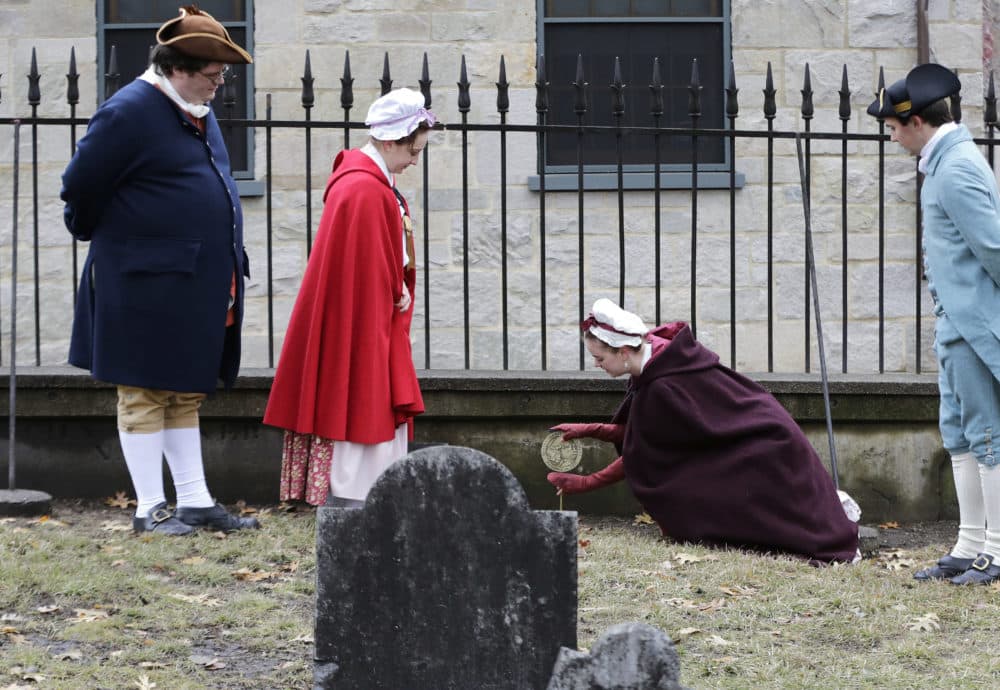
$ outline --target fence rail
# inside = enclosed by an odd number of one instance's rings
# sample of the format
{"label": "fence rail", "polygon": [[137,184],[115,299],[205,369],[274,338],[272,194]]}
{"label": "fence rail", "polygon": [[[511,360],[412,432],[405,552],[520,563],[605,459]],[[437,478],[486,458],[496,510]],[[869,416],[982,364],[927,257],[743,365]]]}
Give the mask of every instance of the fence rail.
{"label": "fence rail", "polygon": [[[664,113],[658,60],[651,65],[650,112],[656,126],[625,126],[619,65],[608,89],[614,126],[588,124],[588,91],[581,58],[573,88],[577,123],[552,123],[544,56],[536,61],[535,123],[508,123],[511,103],[504,58],[499,61],[495,111],[481,121],[470,121],[471,88],[463,55],[457,93],[458,121],[439,123],[423,157],[417,202],[422,219],[422,303],[415,319],[415,356],[424,368],[456,368],[517,369],[585,368],[583,342],[564,333],[585,314],[595,296],[610,296],[654,322],[684,318],[697,333],[703,322],[711,322],[710,343],[733,368],[788,372],[812,370],[815,351],[809,263],[801,215],[791,232],[776,208],[776,195],[804,194],[809,207],[828,212],[818,284],[838,336],[824,335],[841,360],[832,366],[847,374],[856,330],[872,334],[861,347],[875,347],[851,373],[921,372],[926,338],[918,203],[887,205],[888,164],[913,177],[893,186],[896,194],[919,196],[920,174],[886,148],[888,138],[880,121],[875,132],[848,132],[854,114],[845,65],[839,95],[840,131],[813,131],[814,108],[809,66],[805,65],[796,130],[776,130],[778,109],[770,64],[764,79],[762,115],[767,129],[741,128],[735,69],[726,78],[724,128],[701,126],[700,79],[696,61],[692,66],[687,126],[659,126]],[[305,256],[311,250],[314,228],[313,160],[322,146],[349,147],[363,123],[350,119],[354,96],[349,53],[345,56],[340,95],[341,119],[314,119],[314,71],[307,51],[302,77],[301,118],[273,118],[272,94],[266,94],[264,118],[238,119],[233,88],[224,89],[219,123],[226,132],[252,130],[264,160],[257,175],[265,183],[262,201],[246,201],[261,213],[248,215],[247,237],[263,235],[262,252],[266,275],[260,299],[247,306],[267,313],[257,365],[273,366],[284,327],[276,306],[290,301],[275,292],[276,283],[289,278],[276,275],[275,198],[291,190],[286,180],[275,190],[276,161],[286,167],[290,146],[284,138],[275,158],[275,139],[290,131],[299,137],[302,166],[296,189],[306,196],[298,227]],[[40,240],[40,213],[57,218],[58,190],[43,187],[38,176],[68,162],[87,119],[76,115],[79,98],[75,53],[71,53],[66,94],[69,117],[39,117],[40,79],[33,50],[28,92],[29,116],[0,118],[0,126],[29,132],[29,195],[32,271],[28,296],[22,286],[15,299],[32,303],[33,319],[22,344],[37,365],[57,363],[69,309],[76,298],[79,246],[64,232],[72,265],[42,266],[41,259],[59,240]],[[546,167],[547,137],[570,133],[576,140],[575,191],[553,191],[548,184],[555,174]],[[617,145],[614,190],[590,189],[591,169],[583,162],[588,143],[597,135],[614,135]],[[907,261],[911,285],[887,283],[888,241],[899,237],[899,208],[910,209],[913,252]],[[645,137],[655,153],[647,190],[625,182],[637,171],[623,159],[622,142],[625,137]],[[665,175],[677,173],[659,163],[662,142],[682,142],[690,152],[685,190],[664,186]],[[703,141],[719,139],[726,150],[725,184],[711,190],[702,182],[706,173],[719,169],[698,160]],[[996,97],[991,73],[983,104],[985,138],[976,138],[992,166],[995,152]],[[519,217],[532,204],[527,234],[516,241],[530,248],[530,263],[511,246],[511,196],[516,194]],[[804,143],[805,185],[778,169],[798,135]],[[64,129],[69,139],[63,161],[41,155],[39,133]],[[499,279],[486,307],[474,300],[473,281],[493,271]],[[471,166],[494,159],[500,178],[489,186],[474,178]],[[839,183],[824,185],[822,203],[816,204],[813,165],[820,163]],[[459,238],[460,263],[436,260],[436,246]],[[683,237],[687,255],[673,264],[686,269],[684,281],[664,261],[664,250],[679,247]],[[607,246],[617,251],[615,284],[600,276]],[[113,47],[104,86],[109,97],[120,83]],[[472,255],[480,243],[498,244],[498,258],[493,265]],[[737,173],[744,163],[760,164],[759,180],[741,186]],[[511,160],[511,144],[531,140],[532,161]],[[418,83],[429,108],[433,103],[426,54]],[[861,169],[877,189],[852,188],[851,173]],[[714,304],[725,292],[729,317],[720,319],[705,303]],[[534,192],[521,180],[511,183],[513,164],[519,177],[527,169],[537,180]],[[722,207],[728,228],[703,219],[705,212]],[[442,190],[456,190],[461,203],[444,210]],[[393,88],[387,53],[379,92]],[[850,253],[858,242],[875,245],[875,257]],[[453,234],[434,229],[437,215],[454,221]],[[852,271],[872,272],[875,285],[863,278],[851,289]],[[439,355],[438,334],[460,332]],[[749,258],[744,248],[763,241],[763,258]],[[801,329],[801,341],[793,349],[787,341],[791,325]],[[497,235],[471,227],[488,215]],[[469,199],[473,191],[488,199],[486,214]],[[895,335],[888,342],[892,364],[886,368],[887,322],[891,320]],[[763,219],[740,216],[747,209],[761,208]],[[799,286],[792,289],[787,274],[801,270]],[[952,114],[961,121],[961,100],[952,98]],[[664,222],[668,196],[672,216],[688,222]],[[494,350],[481,345],[492,333],[500,343]],[[460,180],[442,179],[449,170],[460,170]],[[887,207],[892,209],[895,233],[889,233]],[[707,253],[709,276],[698,270]],[[613,218],[611,231],[601,227],[605,218]],[[576,258],[571,270],[565,266],[567,255]],[[876,92],[886,82],[880,69]],[[538,283],[524,287],[526,273]],[[576,289],[565,287],[572,272]],[[473,358],[483,348],[490,356]]]}

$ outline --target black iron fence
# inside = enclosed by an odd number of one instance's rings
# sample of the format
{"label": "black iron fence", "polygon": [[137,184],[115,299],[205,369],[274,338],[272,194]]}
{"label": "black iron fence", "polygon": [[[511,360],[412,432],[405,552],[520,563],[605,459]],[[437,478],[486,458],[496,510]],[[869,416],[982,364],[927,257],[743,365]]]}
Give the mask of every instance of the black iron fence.
{"label": "black iron fence", "polygon": [[[912,234],[912,254],[905,260],[912,280],[887,283],[887,160],[899,161],[881,122],[869,133],[848,131],[856,112],[844,66],[836,113],[841,125],[839,131],[814,131],[816,113],[809,66],[804,66],[801,96],[793,129],[776,129],[779,111],[770,64],[762,78],[762,111],[750,114],[740,111],[736,74],[732,67],[726,76],[724,127],[705,127],[701,121],[701,83],[696,62],[692,66],[685,126],[660,126],[664,113],[659,63],[650,65],[651,82],[641,86],[622,84],[617,63],[607,94],[614,124],[600,126],[587,123],[596,88],[587,84],[581,58],[572,87],[576,123],[550,122],[550,94],[544,58],[540,55],[536,64],[534,123],[510,123],[511,99],[504,58],[500,57],[493,114],[480,122],[470,121],[472,90],[463,56],[457,84],[457,120],[436,125],[452,143],[449,149],[433,138],[424,152],[417,204],[423,219],[421,283],[422,305],[415,321],[415,356],[424,368],[438,368],[435,335],[441,327],[462,331],[449,368],[530,369],[564,368],[567,360],[585,368],[584,346],[573,335],[573,354],[553,364],[552,329],[565,330],[584,317],[593,296],[615,297],[629,308],[641,296],[643,316],[656,322],[684,318],[698,334],[705,292],[717,301],[723,284],[728,299],[728,318],[713,320],[712,344],[729,365],[760,371],[812,371],[817,350],[810,272],[816,270],[801,212],[791,234],[799,250],[783,246],[776,258],[776,225],[780,222],[785,243],[789,233],[787,216],[781,220],[775,206],[777,192],[798,186],[800,208],[815,209],[812,164],[821,159],[828,170],[839,169],[839,189],[827,183],[822,192],[828,213],[824,244],[814,261],[824,263],[817,289],[826,299],[825,323],[839,327],[823,336],[837,357],[829,366],[848,374],[854,332],[863,318],[868,338],[861,347],[875,348],[860,373],[899,371],[921,372],[926,348],[928,306],[923,295],[919,205],[907,201],[910,217],[904,224]],[[72,243],[70,265],[43,266],[41,259],[52,239],[40,244],[40,211],[50,218],[59,215],[47,206],[57,204],[58,189],[43,189],[39,180],[40,160],[39,133],[63,130],[66,134],[65,161],[73,154],[79,132],[88,121],[77,116],[79,94],[76,61],[72,53],[66,80],[67,117],[44,117],[37,115],[42,99],[39,74],[33,52],[27,97],[30,112],[21,117],[0,118],[8,135],[16,129],[27,148],[19,166],[30,170],[30,180],[19,188],[32,216],[21,218],[22,233],[30,232],[31,264],[30,295],[23,286],[15,298],[31,306],[31,323],[18,329],[36,365],[60,362],[57,350],[42,355],[53,336],[42,325],[53,322],[61,335],[68,335],[67,301],[42,295],[76,295],[79,248],[66,232],[65,245]],[[277,119],[272,116],[272,95],[266,93],[264,118],[242,119],[235,117],[235,90],[226,87],[216,108],[224,131],[231,135],[253,128],[264,162],[257,175],[264,183],[262,206],[263,301],[266,317],[259,365],[274,366],[284,325],[275,308],[274,141],[277,134],[288,131],[301,135],[302,169],[299,187],[306,194],[300,224],[306,254],[311,250],[314,227],[313,152],[316,133],[335,134],[344,148],[361,142],[364,124],[350,117],[355,104],[349,54],[344,57],[339,106],[344,114],[336,119],[312,119],[315,102],[313,69],[307,51],[301,82],[301,118]],[[489,189],[496,236],[488,239],[498,245],[497,282],[490,315],[480,318],[470,285],[474,259],[469,250],[477,239],[470,199],[470,165],[478,146],[480,157],[494,160],[500,177]],[[434,167],[438,151],[451,153],[460,159],[460,261],[456,261],[452,286],[437,295],[432,288],[442,280],[442,268],[432,260],[431,229],[435,190],[442,182]],[[532,246],[528,271],[538,283],[532,286],[519,285],[518,305],[511,306],[509,223],[511,189],[525,190],[524,181],[510,182],[510,143],[514,137],[532,139],[534,183],[528,196],[535,204],[529,237],[520,239]],[[713,257],[708,278],[699,269],[706,233],[699,220],[708,205],[728,208],[727,261]],[[547,162],[547,137],[572,135],[576,144],[575,183],[570,191],[551,189],[553,173]],[[585,162],[589,139],[611,135],[617,143],[616,163],[611,168],[613,188],[602,192],[591,188],[592,167]],[[763,217],[754,221],[761,247],[754,259],[754,270],[761,275],[748,281],[738,278],[747,253],[738,246],[747,218],[740,218],[741,198],[750,196]],[[615,288],[591,278],[590,261],[609,257],[588,255],[590,237],[615,235],[617,276]],[[626,137],[646,139],[653,150],[653,164],[647,169],[648,188],[639,189],[625,180],[635,172],[623,157],[622,142]],[[664,186],[660,152],[664,142],[681,142],[690,157],[683,169],[690,179],[682,191]],[[624,125],[624,88],[649,88],[652,126]],[[575,234],[575,287],[566,287],[564,264],[558,287],[553,285],[554,266],[550,245],[557,237],[565,250],[568,234]],[[724,184],[708,190],[702,180],[709,165],[698,158],[706,141],[721,141],[725,153]],[[858,206],[849,171],[859,165],[871,170],[877,190],[861,207],[870,218],[859,224],[849,211]],[[995,151],[996,97],[991,73],[983,105],[985,138],[977,138],[992,166]],[[753,141],[764,147],[754,160],[763,162],[758,179],[745,185],[739,184],[740,146],[750,147]],[[804,151],[801,180],[777,179],[776,163],[789,160],[798,136]],[[495,335],[497,357],[473,362],[474,336],[478,332]],[[686,196],[687,215],[681,228],[675,215],[666,223],[661,201],[669,194],[675,207],[679,193]],[[665,266],[665,237],[669,234],[675,244],[683,234],[687,255],[679,261],[674,250],[671,267]],[[417,81],[429,108],[435,106],[426,54]],[[591,226],[595,197],[616,223],[612,229]],[[790,266],[802,276],[796,290],[776,279],[776,268]],[[105,94],[110,96],[120,85],[112,48],[108,74],[104,75]],[[874,285],[867,279],[851,288],[851,272],[860,266],[874,267]],[[886,369],[886,320],[906,333],[889,341],[893,365]],[[787,356],[788,324],[802,330],[795,358]],[[627,243],[640,241],[643,266],[629,265]],[[394,86],[386,54],[379,90],[384,94]],[[648,212],[643,223],[626,222],[626,213],[637,208]],[[860,241],[877,249],[853,258],[851,244]],[[765,125],[756,129],[741,129],[741,117],[751,116]],[[914,198],[919,196],[920,178],[914,161],[911,168]],[[11,179],[3,184],[16,193],[19,170],[11,165]],[[751,336],[738,337],[744,324],[758,324]],[[750,291],[758,297],[750,309],[740,305]],[[961,121],[960,98],[952,99],[953,116]],[[859,301],[867,304],[864,317],[851,315]],[[676,266],[683,266],[686,279],[678,280]],[[519,212],[524,214],[524,192],[519,197]],[[875,91],[885,85],[881,69]],[[519,282],[523,282],[525,260],[522,255]],[[716,247],[720,235],[717,231],[711,238]],[[891,316],[885,310],[889,303],[895,305]],[[531,300],[524,297],[525,291],[536,294]],[[575,196],[575,204],[567,202],[567,195]],[[487,157],[482,147],[492,146]]]}

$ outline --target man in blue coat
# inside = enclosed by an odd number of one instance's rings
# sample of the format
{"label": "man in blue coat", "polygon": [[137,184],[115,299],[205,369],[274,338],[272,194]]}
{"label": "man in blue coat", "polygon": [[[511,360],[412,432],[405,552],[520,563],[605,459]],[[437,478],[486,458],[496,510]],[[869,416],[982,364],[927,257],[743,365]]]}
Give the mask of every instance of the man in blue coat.
{"label": "man in blue coat", "polygon": [[1000,433],[1000,211],[1000,196],[994,174],[964,125],[953,123],[948,98],[961,90],[960,82],[950,70],[933,63],[916,66],[904,79],[883,90],[867,110],[870,115],[884,119],[891,132],[891,139],[919,158],[918,168],[925,176],[921,194],[924,266],[936,316],[935,346],[939,367],[940,414],[939,424],[945,449],[951,457],[960,515],[959,535],[954,548],[934,565],[913,575],[918,580],[948,579],[952,584],[987,584],[1000,580],[1000,456],[993,449],[993,433]]}
{"label": "man in blue coat", "polygon": [[[219,126],[209,105],[230,64],[253,61],[214,18],[190,5],[158,30],[149,69],[99,107],[62,178],[65,224],[76,239],[90,242],[76,304],[69,357],[70,364],[90,370],[95,379],[118,385],[118,435],[138,501],[133,526],[135,531],[177,535],[191,533],[197,525],[225,531],[257,526],[257,520],[233,516],[214,501],[206,486],[201,450],[198,410],[203,399],[215,390],[218,380],[231,387],[239,368],[244,276],[247,272],[239,198]],[[176,490],[177,514],[168,509],[161,475],[165,455]]]}

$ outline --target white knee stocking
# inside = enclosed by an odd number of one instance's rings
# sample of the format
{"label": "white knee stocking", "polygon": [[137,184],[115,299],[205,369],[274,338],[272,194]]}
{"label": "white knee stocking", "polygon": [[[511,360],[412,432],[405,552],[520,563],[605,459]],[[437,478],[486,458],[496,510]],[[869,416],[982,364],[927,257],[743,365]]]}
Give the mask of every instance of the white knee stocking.
{"label": "white knee stocking", "polygon": [[978,554],[983,552],[986,535],[986,509],[984,504],[983,487],[980,476],[980,466],[973,453],[968,452],[952,456],[953,475],[958,500],[960,519],[958,539],[950,555],[959,558],[975,558]]}
{"label": "white knee stocking", "polygon": [[980,465],[979,470],[985,506],[986,521],[985,540],[985,545],[982,552],[994,557],[995,562],[1000,563],[1000,466],[992,466]]}
{"label": "white knee stocking", "polygon": [[136,517],[145,517],[154,506],[165,501],[163,482],[163,453],[164,435],[163,431],[148,433],[130,433],[119,431],[120,443],[137,498]]}
{"label": "white knee stocking", "polygon": [[172,475],[177,497],[177,507],[203,508],[214,506],[214,501],[207,488],[205,480],[201,447],[200,431],[198,427],[167,429],[164,432],[164,452]]}

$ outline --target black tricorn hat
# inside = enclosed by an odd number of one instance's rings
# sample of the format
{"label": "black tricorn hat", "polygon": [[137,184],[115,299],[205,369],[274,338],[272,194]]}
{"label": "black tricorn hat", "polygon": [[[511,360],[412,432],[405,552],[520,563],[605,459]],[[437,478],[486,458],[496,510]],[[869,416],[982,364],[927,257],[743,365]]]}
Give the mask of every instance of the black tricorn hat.
{"label": "black tricorn hat", "polygon": [[252,64],[252,58],[246,51],[234,42],[225,28],[209,14],[200,10],[194,5],[180,7],[178,17],[163,24],[156,33],[157,44],[169,46],[188,56],[206,61],[233,64]]}
{"label": "black tricorn hat", "polygon": [[876,98],[866,110],[869,115],[881,118],[893,117],[903,119],[916,115],[929,105],[959,92],[961,88],[961,83],[952,71],[939,64],[927,63],[913,68],[906,77],[881,90]]}

